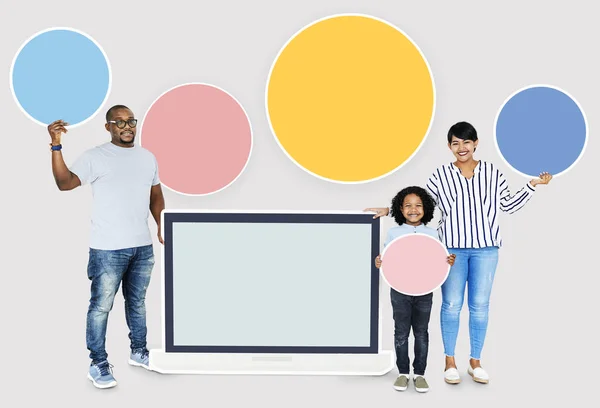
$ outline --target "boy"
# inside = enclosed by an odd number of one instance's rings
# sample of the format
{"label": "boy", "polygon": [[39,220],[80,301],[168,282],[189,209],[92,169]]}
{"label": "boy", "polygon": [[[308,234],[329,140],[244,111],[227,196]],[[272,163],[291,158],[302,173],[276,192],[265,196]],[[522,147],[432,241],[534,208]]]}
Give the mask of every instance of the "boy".
{"label": "boy", "polygon": [[[403,294],[391,288],[391,300],[395,327],[394,338],[396,357],[396,364],[400,374],[395,381],[394,388],[399,391],[403,391],[407,389],[409,381],[410,362],[408,352],[408,337],[412,326],[415,342],[414,349],[415,359],[413,363],[413,376],[416,392],[426,392],[430,389],[424,377],[428,352],[428,327],[432,304],[433,293],[417,296],[411,296]],[[412,186],[400,191],[392,200],[391,214],[399,225],[390,229],[384,244],[386,246],[397,237],[412,233],[420,233],[427,234],[439,240],[436,230],[425,225],[433,219],[435,203],[427,191],[420,187]],[[381,267],[381,255],[374,260],[377,268]],[[455,255],[450,255],[447,260],[450,265],[454,264]]]}

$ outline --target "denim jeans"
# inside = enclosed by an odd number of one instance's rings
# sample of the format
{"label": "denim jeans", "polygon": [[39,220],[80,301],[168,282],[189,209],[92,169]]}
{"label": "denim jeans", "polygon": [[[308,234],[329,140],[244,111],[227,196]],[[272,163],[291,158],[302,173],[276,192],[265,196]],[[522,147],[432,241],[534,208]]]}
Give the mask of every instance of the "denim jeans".
{"label": "denim jeans", "polygon": [[87,316],[86,339],[87,347],[90,352],[90,357],[94,363],[106,360],[108,356],[105,349],[105,339],[109,312],[112,310],[114,299],[120,285],[124,296],[126,321],[129,329],[129,336],[132,350],[146,347],[146,337],[147,333],[145,301],[146,291],[149,284],[154,262],[153,245],[115,250],[101,250],[90,248],[87,277],[91,280],[91,296]]}
{"label": "denim jeans", "polygon": [[433,294],[431,293],[419,296],[411,296],[400,293],[391,288],[391,299],[395,329],[394,332],[394,339],[396,358],[396,364],[400,374],[409,374],[410,362],[408,344],[408,338],[412,327],[414,339],[414,352],[415,358],[413,364],[413,370],[415,375],[424,375],[427,363],[429,339],[428,328],[432,306]]}
{"label": "denim jeans", "polygon": [[469,326],[470,344],[470,357],[474,359],[480,359],[488,324],[489,301],[498,260],[498,247],[484,247],[486,248],[449,249],[450,253],[456,254],[456,259],[442,288],[441,329],[445,354],[452,357],[454,355],[459,326],[459,320],[464,298],[465,286],[468,285]]}

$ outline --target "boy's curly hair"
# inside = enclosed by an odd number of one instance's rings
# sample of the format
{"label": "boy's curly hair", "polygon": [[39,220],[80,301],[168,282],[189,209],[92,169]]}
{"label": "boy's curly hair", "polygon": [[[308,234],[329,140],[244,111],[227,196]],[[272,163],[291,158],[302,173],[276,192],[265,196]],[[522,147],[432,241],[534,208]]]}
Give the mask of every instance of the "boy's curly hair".
{"label": "boy's curly hair", "polygon": [[410,194],[414,194],[420,197],[423,204],[423,215],[421,222],[425,225],[433,219],[435,208],[435,202],[431,195],[422,187],[414,186],[403,188],[393,199],[390,209],[390,215],[394,218],[398,225],[403,225],[406,221],[406,219],[402,213],[402,208],[405,197]]}

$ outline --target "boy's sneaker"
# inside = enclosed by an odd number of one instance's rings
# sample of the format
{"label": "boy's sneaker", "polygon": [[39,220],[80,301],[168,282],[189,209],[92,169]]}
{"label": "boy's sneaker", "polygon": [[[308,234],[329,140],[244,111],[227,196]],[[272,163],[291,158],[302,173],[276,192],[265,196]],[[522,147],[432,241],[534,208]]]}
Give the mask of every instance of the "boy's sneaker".
{"label": "boy's sneaker", "polygon": [[408,375],[404,374],[400,374],[397,378],[394,383],[394,388],[398,391],[404,391],[407,389],[408,385],[409,379]]}
{"label": "boy's sneaker", "polygon": [[109,364],[107,360],[103,361],[95,364],[93,363],[90,365],[89,370],[87,377],[92,381],[94,386],[101,389],[110,388],[118,385],[112,373],[112,368],[113,366]]}
{"label": "boy's sneaker", "polygon": [[428,391],[429,391],[429,386],[427,382],[423,376],[418,375],[414,377],[415,389],[418,392],[424,393]]}
{"label": "boy's sneaker", "polygon": [[149,370],[149,351],[144,348],[142,349],[136,349],[131,352],[129,360],[129,364],[135,366],[142,367]]}

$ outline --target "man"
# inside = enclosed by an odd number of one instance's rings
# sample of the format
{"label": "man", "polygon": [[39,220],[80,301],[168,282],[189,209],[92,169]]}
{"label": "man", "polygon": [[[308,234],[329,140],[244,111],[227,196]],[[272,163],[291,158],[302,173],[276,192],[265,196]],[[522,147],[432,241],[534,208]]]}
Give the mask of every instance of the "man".
{"label": "man", "polygon": [[125,312],[131,346],[129,364],[149,369],[149,355],[146,345],[147,328],[146,323],[145,297],[154,263],[152,240],[148,225],[148,216],[150,211],[158,227],[158,241],[163,244],[160,226],[160,215],[164,207],[164,200],[158,174],[158,166],[154,155],[146,149],[134,145],[137,121],[130,109],[122,105],[116,105],[107,110],[105,127],[111,136],[111,141],[86,151],[68,169],[62,155],[61,134],[67,132],[68,123],[58,119],[47,127],[51,138],[52,170],[58,188],[64,192],[90,183],[93,191],[93,206],[88,268],[87,273],[91,283],[91,296],[87,316],[86,341],[91,361],[88,377],[97,388],[109,388],[117,385],[105,348],[105,343],[108,315],[112,309],[114,298],[121,284],[125,301]]}

